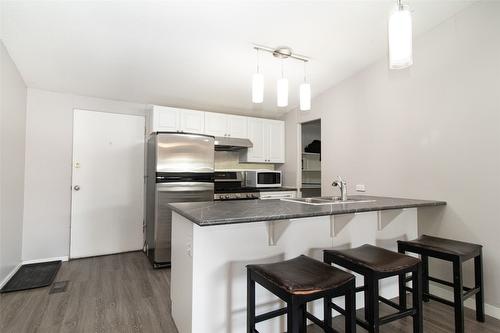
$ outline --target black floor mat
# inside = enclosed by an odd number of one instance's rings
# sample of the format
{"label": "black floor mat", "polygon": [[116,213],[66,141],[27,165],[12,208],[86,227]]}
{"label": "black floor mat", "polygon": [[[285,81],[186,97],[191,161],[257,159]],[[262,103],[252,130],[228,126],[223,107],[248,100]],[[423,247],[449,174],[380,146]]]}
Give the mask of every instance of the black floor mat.
{"label": "black floor mat", "polygon": [[22,265],[18,270],[4,286],[0,291],[2,293],[37,288],[48,286],[52,283],[61,265],[61,260],[55,261],[40,263]]}

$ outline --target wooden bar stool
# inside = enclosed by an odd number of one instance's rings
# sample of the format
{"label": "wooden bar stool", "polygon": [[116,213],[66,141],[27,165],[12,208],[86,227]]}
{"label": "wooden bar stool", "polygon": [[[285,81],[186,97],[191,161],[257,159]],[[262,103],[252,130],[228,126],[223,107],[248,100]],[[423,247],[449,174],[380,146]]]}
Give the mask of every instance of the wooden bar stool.
{"label": "wooden bar stool", "polygon": [[[423,266],[423,298],[426,302],[431,299],[448,305],[454,307],[455,319],[455,332],[464,332],[464,301],[475,294],[476,310],[476,320],[480,322],[485,322],[484,307],[484,298],[482,264],[482,246],[480,245],[424,235],[417,239],[410,241],[398,241],[398,252],[403,253],[408,252],[420,254]],[[453,266],[453,282],[446,281],[433,277],[429,276],[428,257],[432,257],[452,262]],[[429,281],[433,281],[454,288],[454,301],[452,302],[429,293]],[[463,287],[462,263],[473,258],[474,260],[475,282],[474,288]],[[407,290],[412,290],[406,286],[406,279],[400,282],[400,288]]]}
{"label": "wooden bar stool", "polygon": [[[345,311],[342,310],[345,316],[345,332],[355,333],[355,279],[353,275],[303,255],[290,260],[269,264],[247,265],[247,333],[258,333],[255,327],[257,323],[286,314],[287,318],[287,333],[306,333],[306,319],[310,320],[322,328],[326,333],[337,332],[331,328],[332,314],[331,299],[340,296],[345,296]],[[255,286],[256,282],[287,303],[286,307],[256,316],[255,305]],[[323,299],[325,321],[321,320],[306,311],[306,303],[318,299]]]}
{"label": "wooden bar stool", "polygon": [[[409,316],[413,316],[413,332],[423,332],[421,276],[421,261],[417,258],[408,256],[371,245],[366,244],[357,248],[342,250],[324,250],[324,262],[330,264],[335,264],[360,274],[364,276],[364,286],[356,288],[356,292],[364,291],[365,301],[365,321],[357,318],[355,322],[372,333],[378,333],[381,325]],[[379,280],[389,277],[396,276],[401,276],[406,277],[406,273],[412,273],[413,287],[414,285],[412,307],[408,309],[405,304],[398,304],[379,295]],[[399,311],[383,317],[379,316],[379,300]]]}

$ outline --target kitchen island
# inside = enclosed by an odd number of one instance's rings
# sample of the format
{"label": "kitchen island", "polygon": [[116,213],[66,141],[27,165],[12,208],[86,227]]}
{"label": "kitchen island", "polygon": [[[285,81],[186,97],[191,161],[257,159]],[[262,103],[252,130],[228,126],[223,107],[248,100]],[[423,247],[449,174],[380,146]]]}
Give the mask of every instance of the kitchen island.
{"label": "kitchen island", "polygon": [[[181,203],[169,204],[173,211],[172,230],[172,260],[171,283],[172,315],[180,333],[192,333],[246,332],[246,264],[274,262],[289,259],[302,254],[321,260],[323,249],[356,247],[366,243],[396,250],[396,239],[409,239],[417,237],[417,216],[419,208],[444,206],[446,202],[367,196],[351,196],[349,200],[359,200],[359,202],[316,205],[282,200],[251,200]],[[257,314],[282,307],[280,300],[257,285],[256,294]],[[285,332],[286,317],[282,317],[257,324],[257,329],[262,332]],[[389,298],[397,297],[397,279],[387,279],[382,282],[380,289],[383,296]],[[323,318],[321,301],[309,305],[309,309],[319,318]],[[363,293],[357,293],[357,307],[363,307]],[[339,299],[338,305],[344,306]],[[357,279],[360,285],[362,279]]]}

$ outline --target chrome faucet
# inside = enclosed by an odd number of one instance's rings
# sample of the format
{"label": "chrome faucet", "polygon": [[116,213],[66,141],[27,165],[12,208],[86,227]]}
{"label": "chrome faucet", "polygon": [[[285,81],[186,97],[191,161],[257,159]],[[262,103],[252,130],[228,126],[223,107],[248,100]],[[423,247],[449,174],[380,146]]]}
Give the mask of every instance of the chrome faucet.
{"label": "chrome faucet", "polygon": [[337,185],[340,189],[341,193],[341,198],[340,196],[341,201],[347,201],[347,184],[345,181],[344,182],[340,176],[338,176],[338,180],[334,180],[332,184],[332,186],[336,187]]}

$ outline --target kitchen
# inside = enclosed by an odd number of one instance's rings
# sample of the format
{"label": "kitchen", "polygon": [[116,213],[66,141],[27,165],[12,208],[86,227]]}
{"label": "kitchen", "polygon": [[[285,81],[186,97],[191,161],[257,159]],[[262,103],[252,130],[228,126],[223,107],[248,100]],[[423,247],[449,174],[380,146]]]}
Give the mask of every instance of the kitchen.
{"label": "kitchen", "polygon": [[325,331],[438,332],[500,332],[500,295],[495,285],[500,269],[496,255],[499,212],[496,208],[500,143],[499,131],[500,3],[495,1],[342,1],[319,2],[199,1],[123,2],[1,1],[1,120],[0,327],[2,332],[107,331],[172,332],[316,332]]}

